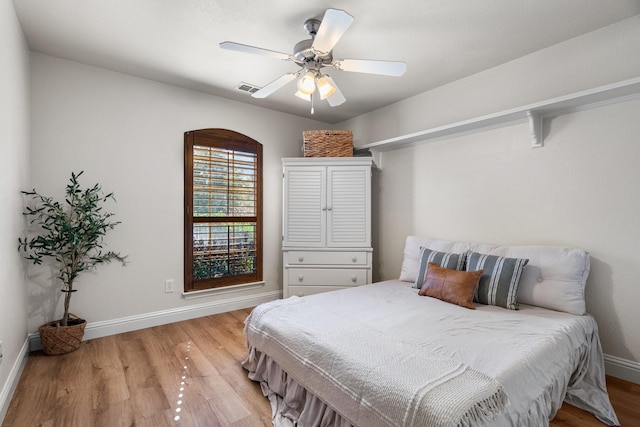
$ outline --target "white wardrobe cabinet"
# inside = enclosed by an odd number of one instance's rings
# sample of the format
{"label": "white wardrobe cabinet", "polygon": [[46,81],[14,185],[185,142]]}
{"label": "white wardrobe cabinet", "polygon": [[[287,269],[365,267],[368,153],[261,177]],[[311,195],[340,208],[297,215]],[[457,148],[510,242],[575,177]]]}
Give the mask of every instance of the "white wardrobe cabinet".
{"label": "white wardrobe cabinet", "polygon": [[282,160],[283,170],[283,292],[285,298],[292,295],[300,296],[371,283],[371,176],[372,160],[368,158],[292,158]]}

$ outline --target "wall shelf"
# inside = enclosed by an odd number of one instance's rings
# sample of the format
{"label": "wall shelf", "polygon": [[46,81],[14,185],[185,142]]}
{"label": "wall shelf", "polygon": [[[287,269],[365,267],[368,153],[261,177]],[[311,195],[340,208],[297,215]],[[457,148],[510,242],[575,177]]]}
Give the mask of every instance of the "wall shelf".
{"label": "wall shelf", "polygon": [[499,127],[520,122],[529,122],[531,131],[532,147],[536,148],[544,146],[543,123],[544,119],[585,109],[592,108],[640,96],[640,77],[571,94],[492,114],[453,123],[405,135],[370,143],[357,147],[356,152],[371,151],[376,164],[380,167],[380,153],[401,148],[418,143]]}

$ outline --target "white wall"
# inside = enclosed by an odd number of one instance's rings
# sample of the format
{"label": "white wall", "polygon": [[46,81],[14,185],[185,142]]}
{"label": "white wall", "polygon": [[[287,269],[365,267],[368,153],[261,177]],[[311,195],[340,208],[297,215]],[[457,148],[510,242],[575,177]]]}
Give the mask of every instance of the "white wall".
{"label": "white wall", "polygon": [[0,52],[0,142],[0,338],[3,356],[0,360],[0,424],[8,405],[11,389],[17,379],[26,352],[27,316],[27,287],[25,265],[17,250],[17,238],[25,223],[21,214],[23,203],[20,191],[28,187],[29,115],[29,54],[11,1],[0,1],[0,32],[2,40],[2,48]]}
{"label": "white wall", "polygon": [[[300,156],[303,129],[318,128],[321,123],[135,77],[39,54],[31,54],[32,82],[32,137],[31,178],[33,186],[45,194],[61,195],[72,171],[85,170],[80,182],[88,186],[100,181],[105,190],[114,192],[117,202],[108,206],[122,223],[106,239],[107,248],[129,255],[130,264],[123,268],[117,264],[100,266],[96,272],[81,276],[71,304],[71,311],[93,322],[107,322],[132,316],[181,309],[192,306],[281,290],[281,157]],[[264,148],[264,278],[267,284],[263,288],[185,301],[178,292],[165,294],[164,279],[174,279],[179,290],[183,288],[183,135],[185,131],[217,127],[238,131],[262,143]],[[30,330],[60,314],[60,303],[54,304],[59,292],[52,292],[50,276],[40,268],[31,268]]]}
{"label": "white wall", "polygon": [[[394,278],[399,273],[405,236],[412,234],[449,240],[467,240],[500,244],[550,244],[582,247],[592,254],[592,269],[587,288],[587,308],[597,319],[605,353],[632,362],[640,362],[640,345],[638,303],[640,299],[640,264],[637,259],[640,248],[640,193],[637,188],[640,181],[640,99],[565,115],[545,121],[546,147],[532,150],[528,124],[520,124],[383,153],[383,169],[377,173],[377,201],[378,219],[375,232],[380,278]],[[635,77],[640,73],[640,16],[577,38],[341,124],[341,128],[353,129],[361,144],[409,133]]]}

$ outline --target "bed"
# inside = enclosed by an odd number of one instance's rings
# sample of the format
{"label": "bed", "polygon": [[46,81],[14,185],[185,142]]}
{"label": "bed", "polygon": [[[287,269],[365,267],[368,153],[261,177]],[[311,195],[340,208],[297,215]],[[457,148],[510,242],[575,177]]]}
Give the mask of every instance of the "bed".
{"label": "bed", "polygon": [[[247,319],[245,327],[249,352],[243,364],[251,379],[259,382],[273,409],[273,421],[275,426],[467,426],[545,426],[565,401],[589,412],[608,425],[619,425],[606,391],[602,353],[595,320],[587,314],[584,304],[584,288],[589,268],[588,254],[581,250],[561,247],[497,246],[472,243],[439,241],[411,236],[406,240],[401,278],[333,292],[268,302],[255,308]],[[421,296],[419,286],[433,260],[459,268],[472,260],[470,253],[489,254],[499,260],[522,260],[515,286],[519,287],[517,304],[514,289],[510,289],[511,302],[499,302],[500,290],[493,293],[499,297],[484,304],[477,285],[473,310],[435,298]],[[483,271],[493,268],[484,257]],[[500,263],[501,272],[507,268]]]}

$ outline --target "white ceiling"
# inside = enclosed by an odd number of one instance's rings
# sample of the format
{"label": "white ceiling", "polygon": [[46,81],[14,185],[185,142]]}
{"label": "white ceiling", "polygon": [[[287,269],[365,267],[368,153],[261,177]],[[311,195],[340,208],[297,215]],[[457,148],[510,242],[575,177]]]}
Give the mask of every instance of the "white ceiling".
{"label": "white ceiling", "polygon": [[[130,74],[330,123],[337,123],[591,31],[640,14],[640,0],[353,0],[347,1],[297,0],[13,0],[29,47],[33,51]],[[294,96],[295,83],[290,83],[266,99],[256,99],[233,88],[241,81],[262,87],[281,75],[298,69],[295,63],[220,49],[218,43],[227,40],[291,54],[295,42],[308,38],[302,24],[310,17],[320,18],[328,7],[345,10],[356,18],[333,51],[335,58],[394,60],[407,62],[407,73],[400,78],[334,71],[330,73],[347,99],[346,103],[331,109],[324,100],[317,102],[314,117],[310,113],[310,104]]]}

